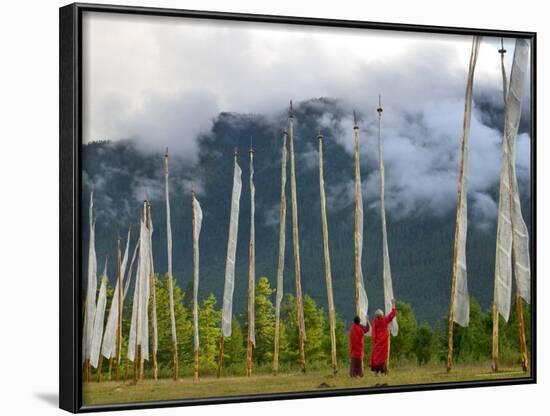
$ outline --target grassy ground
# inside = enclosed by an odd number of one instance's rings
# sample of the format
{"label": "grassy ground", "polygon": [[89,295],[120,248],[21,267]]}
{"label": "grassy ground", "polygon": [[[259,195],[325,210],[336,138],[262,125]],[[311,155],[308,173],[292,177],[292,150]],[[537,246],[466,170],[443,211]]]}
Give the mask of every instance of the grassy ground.
{"label": "grassy ground", "polygon": [[256,394],[314,391],[353,388],[374,387],[378,384],[393,386],[400,385],[505,379],[526,377],[530,374],[522,372],[519,367],[502,368],[497,374],[491,372],[489,363],[476,365],[456,365],[451,373],[447,373],[443,365],[414,366],[408,365],[392,368],[388,376],[376,377],[369,371],[365,371],[365,377],[361,379],[352,379],[344,368],[334,377],[329,370],[310,371],[305,374],[297,372],[280,374],[276,376],[269,374],[257,374],[250,378],[225,376],[220,379],[210,376],[201,378],[197,383],[190,377],[183,378],[176,382],[170,379],[146,380],[136,383],[128,381],[127,383],[102,381],[100,384],[94,381],[84,384],[84,405],[147,401],[215,397],[221,397]]}

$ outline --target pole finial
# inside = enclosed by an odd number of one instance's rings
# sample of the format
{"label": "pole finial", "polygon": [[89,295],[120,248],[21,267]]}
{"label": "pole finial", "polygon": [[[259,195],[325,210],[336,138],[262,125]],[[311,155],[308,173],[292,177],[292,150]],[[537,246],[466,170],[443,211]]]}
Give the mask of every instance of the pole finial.
{"label": "pole finial", "polygon": [[382,115],[383,109],[381,103],[381,94],[379,94],[379,104],[377,110],[377,111],[380,117]]}
{"label": "pole finial", "polygon": [[505,48],[504,49],[503,37],[501,37],[501,48],[497,51],[502,55],[503,55],[507,52]]}

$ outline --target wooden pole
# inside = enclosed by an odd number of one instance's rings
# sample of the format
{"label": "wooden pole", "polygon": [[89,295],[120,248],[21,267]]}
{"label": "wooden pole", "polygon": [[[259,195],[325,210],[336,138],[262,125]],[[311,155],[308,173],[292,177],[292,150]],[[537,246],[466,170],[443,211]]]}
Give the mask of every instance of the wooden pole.
{"label": "wooden pole", "polygon": [[142,346],[138,345],[134,348],[136,348],[135,352],[134,365],[134,381],[137,382],[140,378],[140,372],[139,374],[140,366],[139,362],[140,360],[140,353],[141,347]]}
{"label": "wooden pole", "polygon": [[[357,189],[357,184],[356,182],[355,197],[355,212],[354,235],[354,248],[355,270],[355,314],[360,317],[361,313],[360,308],[360,266],[361,268],[360,259],[360,254],[358,245],[359,233],[359,222],[361,214],[359,210],[359,198],[360,196]],[[359,148],[359,127],[354,119],[354,142],[355,150],[354,148],[355,166],[355,175],[356,181],[360,177]]]}
{"label": "wooden pole", "polygon": [[305,349],[305,335],[302,294],[301,281],[300,261],[299,240],[298,224],[297,203],[297,196],[295,172],[294,140],[293,127],[293,117],[292,102],[291,100],[288,118],[290,138],[290,160],[291,164],[290,168],[291,178],[291,198],[292,214],[293,236],[293,241],[295,273],[297,309],[300,360],[302,372],[306,372]]}
{"label": "wooden pole", "polygon": [[280,331],[280,313],[283,285],[284,262],[286,239],[286,166],[287,158],[286,149],[287,133],[286,129],[283,133],[282,155],[281,172],[281,198],[280,213],[279,236],[279,253],[278,258],[277,281],[276,309],[275,318],[274,354],[273,359],[273,374],[277,374],[279,366]]}
{"label": "wooden pole", "polygon": [[108,376],[108,381],[111,381],[112,379],[112,362],[113,360],[112,355],[109,359]]}
{"label": "wooden pole", "polygon": [[169,196],[169,162],[168,149],[166,149],[164,161],[165,190],[166,208],[167,234],[168,271],[170,314],[172,338],[172,353],[173,375],[174,381],[177,381],[179,376],[179,363],[177,346],[176,327],[174,308],[173,291],[172,260],[172,245],[171,222]]}
{"label": "wooden pole", "polygon": [[103,360],[103,356],[100,350],[99,358],[99,362],[97,370],[97,382],[101,382],[102,368]]}
{"label": "wooden pole", "polygon": [[[494,291],[493,298],[493,304],[492,311],[493,315],[492,344],[492,371],[497,373],[498,369],[499,345],[499,314],[496,302],[497,296],[497,286],[496,275],[495,277]],[[501,37],[501,48],[499,52],[501,56],[501,68],[503,84],[503,96],[504,108],[506,107],[507,85],[506,75],[504,63],[504,55],[506,52],[503,45],[503,40]],[[497,228],[497,239],[499,233]],[[501,163],[506,163],[506,161],[502,161]],[[512,239],[513,237],[513,228],[512,230]],[[497,240],[497,251],[498,249],[498,242]],[[504,136],[502,140],[506,140]],[[512,245],[512,251],[513,249],[513,243]]]}
{"label": "wooden pole", "polygon": [[387,331],[388,329],[388,355],[386,363],[386,375],[389,371],[390,362],[391,350],[391,329],[389,325],[388,325]]}
{"label": "wooden pole", "polygon": [[[119,382],[119,377],[121,360],[122,328],[122,287],[121,264],[121,258],[120,239],[118,239],[117,246],[117,271],[118,291],[117,292],[118,302],[117,331],[116,336],[116,359],[115,380]],[[109,369],[109,380],[111,376],[112,357],[112,353],[111,355]]]}
{"label": "wooden pole", "polygon": [[249,151],[250,163],[250,186],[251,222],[250,229],[249,252],[248,286],[248,320],[247,353],[247,375],[249,378],[252,374],[253,360],[253,340],[254,334],[253,323],[255,318],[254,313],[254,305],[255,299],[254,292],[255,286],[255,243],[254,220],[254,194],[253,171],[253,165],[254,151],[251,146]]}
{"label": "wooden pole", "polygon": [[194,352],[194,380],[197,381],[199,380],[199,352],[197,348]]}
{"label": "wooden pole", "polygon": [[516,302],[518,315],[518,319],[520,342],[520,349],[522,368],[525,373],[529,370],[529,364],[528,360],[526,340],[525,327],[523,315],[523,309],[521,296],[518,293],[516,296]]}
{"label": "wooden pole", "polygon": [[454,245],[453,264],[449,315],[448,324],[448,339],[447,372],[450,372],[452,366],[453,344],[454,307],[455,305],[456,283],[458,268],[458,254],[461,217],[462,217],[462,200],[468,196],[463,194],[464,172],[466,153],[466,142],[469,134],[472,99],[472,94],[474,71],[477,58],[477,52],[479,45],[479,38],[474,36],[470,58],[468,76],[465,97],[465,105],[463,127],[460,149],[460,168],[456,220]]}
{"label": "wooden pole", "polygon": [[[460,176],[458,194],[457,217],[455,228],[454,254],[453,257],[453,270],[451,286],[450,304],[448,324],[448,346],[447,363],[446,367],[448,372],[450,372],[452,367],[453,341],[454,310],[454,304],[456,288],[456,276],[458,268],[457,258],[458,244],[458,238],[460,230],[460,223],[459,219],[461,214],[462,186],[462,179],[464,171],[464,166],[461,162],[460,172]],[[462,161],[464,156],[464,141],[461,147]]]}
{"label": "wooden pole", "polygon": [[321,210],[324,252],[326,285],[327,289],[328,306],[330,330],[332,370],[335,375],[338,370],[336,347],[336,326],[335,311],[333,294],[331,268],[329,246],[328,224],[327,219],[326,201],[324,183],[323,143],[323,137],[320,132],[317,137],[319,144],[319,172],[320,192]]}
{"label": "wooden pole", "polygon": [[[150,266],[149,281],[151,297],[150,305],[152,312],[153,327],[152,348],[153,376],[154,380],[158,380],[158,372],[157,349],[157,331],[156,294],[156,289],[154,272],[153,265],[152,248],[150,254]],[[149,202],[147,202],[147,215],[146,226],[150,234],[152,228],[152,221],[151,206]]]}
{"label": "wooden pole", "polygon": [[[193,258],[192,262],[193,268],[193,277],[197,272],[198,268],[197,259],[197,240],[198,236],[195,236],[196,221],[195,212],[195,192],[193,188],[192,192],[192,196],[191,200],[192,204],[191,210],[192,214],[192,236]],[[198,382],[199,374],[199,357],[198,346],[194,346],[194,380]],[[198,291],[198,287],[194,287],[194,292]],[[194,315],[196,309],[197,305],[194,305]],[[194,331],[198,331],[198,328],[194,328]],[[197,299],[194,299],[194,302],[197,302]],[[196,284],[195,279],[194,280],[194,284]]]}
{"label": "wooden pole", "polygon": [[492,371],[497,373],[498,369],[499,343],[499,313],[497,309],[496,298],[493,302],[492,309],[493,318],[492,323]]}
{"label": "wooden pole", "polygon": [[224,339],[223,332],[220,337],[219,345],[218,360],[217,374],[217,378],[220,378],[222,373],[223,356],[224,348]]}

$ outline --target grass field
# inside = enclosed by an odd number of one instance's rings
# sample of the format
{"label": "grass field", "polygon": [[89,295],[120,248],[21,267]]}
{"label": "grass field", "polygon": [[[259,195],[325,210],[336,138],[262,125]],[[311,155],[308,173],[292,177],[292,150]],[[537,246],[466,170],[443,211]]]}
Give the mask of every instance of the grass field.
{"label": "grass field", "polygon": [[249,378],[228,376],[218,379],[214,376],[202,377],[197,383],[190,377],[183,378],[176,382],[170,379],[161,379],[157,381],[147,379],[136,384],[134,381],[122,382],[106,381],[85,383],[83,388],[85,405],[181,399],[236,396],[242,395],[330,390],[346,388],[358,388],[418,384],[507,379],[527,377],[530,373],[523,373],[519,367],[502,368],[498,373],[492,373],[489,363],[474,365],[456,365],[451,373],[447,373],[443,365],[434,365],[420,366],[409,365],[392,368],[388,376],[375,377],[370,371],[365,371],[365,377],[361,379],[351,379],[344,368],[335,376],[328,370],[319,370],[305,373],[283,373],[276,376],[269,374],[258,374]]}

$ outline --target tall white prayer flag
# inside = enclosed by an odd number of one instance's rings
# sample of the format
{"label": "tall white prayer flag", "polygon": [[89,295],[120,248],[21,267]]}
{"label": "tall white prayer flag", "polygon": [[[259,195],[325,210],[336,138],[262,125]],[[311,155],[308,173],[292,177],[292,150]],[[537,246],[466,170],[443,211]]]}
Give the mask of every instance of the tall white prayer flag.
{"label": "tall white prayer flag", "polygon": [[495,273],[495,301],[498,312],[508,321],[511,303],[512,273],[512,262],[513,260],[518,293],[526,302],[530,303],[530,264],[528,231],[522,216],[518,185],[515,164],[515,154],[516,140],[521,114],[521,102],[523,94],[523,89],[528,60],[529,46],[527,39],[517,39],[514,54],[510,79],[510,84],[505,101],[505,120],[501,162],[500,177],[499,208],[497,226],[497,239]]}
{"label": "tall white prayer flag", "polygon": [[137,332],[136,345],[141,346],[141,357],[147,361],[149,358],[149,330],[148,307],[150,292],[150,284],[149,280],[150,266],[150,239],[146,224],[146,207],[144,204],[144,217],[140,222],[140,250],[138,264],[138,273],[137,278],[139,291],[138,296],[137,322],[136,324]]}
{"label": "tall white prayer flag", "polygon": [[193,195],[193,249],[194,247],[193,254],[194,277],[193,286],[193,318],[194,340],[194,351],[198,351],[199,347],[198,309],[198,299],[199,277],[199,240],[203,216],[202,210],[198,200]]}
{"label": "tall white prayer flag", "polygon": [[356,312],[360,319],[362,324],[366,324],[366,316],[368,312],[368,299],[364,284],[364,280],[362,268],[363,234],[364,225],[363,200],[361,179],[360,172],[359,149],[359,127],[354,123],[355,147],[355,240],[355,263],[356,285]]}
{"label": "tall white prayer flag", "polygon": [[106,288],[108,279],[106,272],[107,262],[106,260],[104,271],[102,275],[101,283],[99,292],[97,302],[93,324],[93,331],[90,356],[90,364],[97,369],[103,335],[104,315],[106,307]]}
{"label": "tall white prayer flag", "polygon": [[[379,155],[380,190],[381,208],[382,239],[383,251],[383,276],[384,296],[385,312],[390,313],[392,309],[392,301],[394,298],[390,262],[387,232],[385,204],[385,173],[383,153],[383,147],[381,131],[381,121],[382,109],[380,105],[378,109],[378,133]],[[390,331],[393,336],[397,336],[398,332],[398,327],[397,318],[394,318],[390,324]]]}
{"label": "tall white prayer flag", "polygon": [[83,342],[82,346],[83,350],[83,361],[90,358],[94,319],[96,303],[97,279],[97,262],[95,248],[95,221],[93,217],[93,190],[90,194],[89,217],[89,240],[88,263],[87,283],[86,302],[84,317],[83,334]]}
{"label": "tall white prayer flag", "polygon": [[[118,305],[119,301],[119,283],[117,279],[110,307],[104,334],[102,348],[101,350],[104,357],[108,358],[114,358],[116,351],[116,343],[117,335],[116,337],[118,322],[118,313],[119,309]],[[126,244],[120,270],[121,278],[121,282],[124,283],[129,250],[130,231],[129,229]]]}
{"label": "tall white prayer flag", "polygon": [[226,262],[224,291],[222,321],[222,332],[224,337],[231,337],[232,309],[232,303],[234,286],[235,263],[237,244],[240,199],[242,186],[241,176],[242,172],[235,155],[234,167],[233,186],[232,190],[230,218],[227,255]]}
{"label": "tall white prayer flag", "polygon": [[453,320],[461,326],[466,327],[469,323],[469,300],[467,280],[466,246],[467,234],[467,202],[468,184],[467,180],[468,176],[468,149],[473,93],[473,82],[475,69],[481,37],[474,36],[472,44],[472,49],[470,59],[465,98],[463,129],[460,144],[460,150],[461,154],[457,210],[456,221],[456,229],[454,249],[455,260],[453,266],[453,271],[455,282],[453,309]]}

